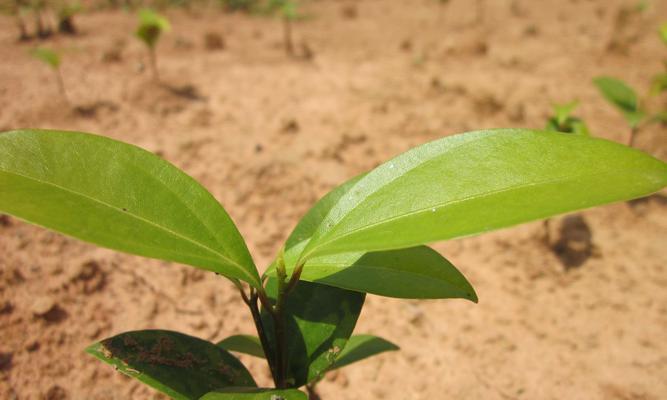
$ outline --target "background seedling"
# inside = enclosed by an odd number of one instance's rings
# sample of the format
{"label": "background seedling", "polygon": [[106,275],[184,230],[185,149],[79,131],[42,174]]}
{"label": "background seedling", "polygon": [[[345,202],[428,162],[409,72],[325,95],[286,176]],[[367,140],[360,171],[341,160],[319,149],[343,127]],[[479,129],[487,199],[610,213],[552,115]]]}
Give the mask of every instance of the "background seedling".
{"label": "background seedling", "polygon": [[[183,263],[224,276],[232,282],[250,311],[258,336],[234,336],[216,344],[176,332],[156,330],[126,332],[96,343],[86,349],[91,355],[175,399],[306,399],[300,387],[313,386],[329,371],[397,347],[374,336],[352,336],[367,293],[397,298],[430,299],[459,298],[477,302],[474,288],[448,260],[425,244],[437,241],[467,236],[602,204],[646,196],[667,186],[667,164],[643,153],[612,142],[584,136],[516,129],[477,131],[443,138],[413,149],[345,183],[320,199],[295,227],[269,268],[260,276],[244,240],[226,211],[203,186],[163,159],[137,147],[100,136],[82,133],[40,130],[20,130],[0,134],[0,211],[39,225],[98,245],[147,257]],[[249,372],[229,351],[265,356],[276,388],[258,388]]]}
{"label": "background seedling", "polygon": [[146,46],[148,50],[151,73],[154,81],[159,82],[160,78],[158,72],[156,52],[155,48],[163,32],[170,31],[170,26],[169,21],[164,17],[149,9],[144,9],[139,12],[139,25],[135,33],[135,34]]}
{"label": "background seedling", "polygon": [[33,13],[35,26],[35,33],[38,38],[45,38],[50,36],[53,32],[48,23],[42,19],[44,10],[45,12],[47,5],[46,0],[31,0],[30,7]]}
{"label": "background seedling", "polygon": [[18,39],[20,41],[25,41],[31,38],[30,37],[26,24],[23,17],[27,13],[28,9],[28,4],[20,0],[7,0],[0,3],[0,13],[5,14],[14,18],[17,28],[19,32]]}
{"label": "background seedling", "polygon": [[300,16],[298,12],[299,3],[295,0],[269,0],[267,8],[271,12],[278,13],[283,23],[283,38],[285,50],[288,56],[295,56],[295,51],[293,42],[292,27],[293,21],[297,20]]}
{"label": "background seedling", "polygon": [[61,1],[58,5],[56,14],[58,22],[58,31],[65,34],[70,34],[72,35],[77,33],[76,27],[74,23],[74,16],[81,12],[83,8],[79,2]]}
{"label": "background seedling", "polygon": [[640,105],[640,100],[635,90],[620,80],[615,78],[602,76],[594,79],[594,83],[605,99],[613,105],[623,114],[630,129],[627,142],[629,146],[633,146],[637,132],[639,131],[640,126],[644,121],[646,117],[646,112]]}
{"label": "background seedling", "polygon": [[[553,104],[553,115],[548,118],[545,128],[546,131],[566,133],[588,136],[591,135],[585,123],[579,118],[571,115],[578,105],[578,101],[573,101],[563,104]],[[551,230],[550,224],[552,219],[548,218],[543,221],[545,245],[550,246],[551,242],[550,232]]]}
{"label": "background seedling", "polygon": [[70,103],[66,92],[61,70],[60,66],[61,64],[61,58],[59,54],[55,51],[51,49],[42,47],[31,50],[30,54],[35,58],[41,61],[54,71],[59,92],[66,103]]}
{"label": "background seedling", "polygon": [[579,118],[571,115],[578,105],[578,101],[573,101],[565,104],[553,104],[553,110],[554,114],[548,119],[545,130],[550,131],[576,134],[589,136],[590,133],[585,123]]}

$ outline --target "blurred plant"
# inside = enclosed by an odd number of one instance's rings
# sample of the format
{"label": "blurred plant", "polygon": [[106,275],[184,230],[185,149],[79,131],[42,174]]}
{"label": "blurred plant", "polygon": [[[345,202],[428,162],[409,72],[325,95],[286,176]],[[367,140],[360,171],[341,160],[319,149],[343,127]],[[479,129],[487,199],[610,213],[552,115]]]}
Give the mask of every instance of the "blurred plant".
{"label": "blurred plant", "polygon": [[579,134],[582,135],[589,136],[590,133],[585,123],[579,118],[571,115],[578,105],[578,100],[563,104],[554,104],[553,107],[554,115],[549,118],[546,125],[545,130],[558,132]]}
{"label": "blurred plant", "polygon": [[76,14],[80,13],[83,9],[81,3],[77,1],[73,2],[67,1],[69,0],[59,1],[56,12],[58,23],[58,31],[62,33],[67,34],[73,35],[77,33],[77,30],[74,24],[73,18]]}
{"label": "blurred plant", "polygon": [[14,18],[19,32],[18,41],[24,41],[31,39],[26,24],[23,17],[29,10],[29,4],[22,0],[7,0],[0,2],[0,13]]}
{"label": "blurred plant", "polygon": [[135,34],[147,47],[149,56],[149,60],[152,76],[154,81],[159,82],[160,80],[157,65],[156,52],[155,48],[162,33],[170,30],[170,25],[167,19],[150,9],[144,9],[139,11],[139,25],[135,33]]}
{"label": "blurred plant", "polygon": [[[590,136],[589,130],[583,120],[577,117],[572,116],[572,112],[576,109],[579,104],[579,101],[573,101],[563,104],[553,104],[553,115],[548,118],[545,128],[546,131],[555,132],[576,134],[577,135]],[[551,219],[549,218],[543,219],[544,241],[547,246],[551,246],[551,226]]]}
{"label": "blurred plant", "polygon": [[[658,95],[666,91],[667,91],[667,59],[663,61],[664,68],[663,72],[661,72],[655,75],[652,80],[651,91],[651,95]],[[661,39],[663,43],[667,46],[667,22],[661,25],[658,32]]]}
{"label": "blurred plant", "polygon": [[278,13],[283,22],[283,37],[285,50],[288,56],[294,56],[295,53],[292,35],[292,26],[293,22],[301,17],[298,10],[299,8],[299,4],[297,0],[269,0],[266,7],[267,12],[272,13]]}
{"label": "blurred plant", "polygon": [[46,0],[30,0],[29,7],[33,13],[35,26],[35,33],[38,38],[44,38],[48,37],[52,35],[53,31],[47,22],[42,19],[43,13],[46,9],[48,4]]}
{"label": "blurred plant", "polygon": [[53,70],[55,75],[59,91],[62,97],[66,103],[70,104],[65,88],[61,71],[61,58],[59,54],[55,51],[48,48],[41,47],[30,50],[30,54],[35,58],[41,61]]}
{"label": "blurred plant", "polygon": [[594,83],[605,99],[619,110],[625,118],[630,130],[627,142],[629,146],[633,146],[637,134],[640,129],[641,124],[647,121],[647,112],[641,107],[639,98],[635,90],[620,80],[615,78],[603,76],[594,79]]}
{"label": "blurred plant", "polygon": [[252,12],[256,10],[259,6],[259,0],[218,0],[221,7],[228,11],[237,11]]}
{"label": "blurred plant", "polygon": [[[216,344],[176,332],[160,330],[126,332],[93,344],[86,351],[120,371],[178,400],[306,400],[302,387],[314,392],[314,385],[329,371],[385,351],[396,350],[397,346],[371,335],[352,336],[367,293],[397,298],[428,299],[455,298],[478,301],[472,285],[447,259],[425,244],[476,234],[607,203],[643,197],[667,186],[667,163],[617,143],[580,135],[557,134],[521,129],[497,129],[448,136],[410,150],[368,172],[351,179],[321,198],[296,226],[267,270],[260,276],[244,240],[227,212],[203,186],[167,161],[133,145],[86,133],[24,129],[0,134],[0,162],[0,212],[102,246],[142,256],[183,263],[229,278],[250,311],[258,336],[234,335]],[[230,351],[266,358],[275,389],[259,389],[247,369]]]}

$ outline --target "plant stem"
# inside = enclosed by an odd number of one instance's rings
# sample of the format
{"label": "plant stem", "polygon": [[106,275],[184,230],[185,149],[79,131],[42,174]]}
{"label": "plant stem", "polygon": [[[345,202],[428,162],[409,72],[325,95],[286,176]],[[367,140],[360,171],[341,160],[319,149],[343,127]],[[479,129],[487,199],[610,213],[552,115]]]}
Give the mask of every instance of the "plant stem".
{"label": "plant stem", "polygon": [[544,241],[547,247],[549,247],[551,242],[550,229],[550,223],[551,219],[548,218],[543,221],[544,237]]}
{"label": "plant stem", "polygon": [[156,82],[160,82],[160,79],[157,67],[157,63],[155,49],[154,47],[149,47],[149,62],[151,67],[152,77],[155,83]]}
{"label": "plant stem", "polygon": [[260,311],[258,305],[258,292],[255,290],[251,290],[251,295],[248,303],[259,338],[273,379],[276,387],[279,385],[279,381],[274,361],[270,355],[271,355],[267,334],[262,321]]}
{"label": "plant stem", "polygon": [[629,147],[633,147],[635,139],[635,137],[639,130],[637,126],[633,126],[631,129],[628,141],[628,145]]}
{"label": "plant stem", "polygon": [[284,39],[285,49],[288,56],[294,56],[294,48],[292,38],[291,20],[287,17],[283,17]]}
{"label": "plant stem", "polygon": [[67,104],[71,106],[71,104],[68,97],[66,92],[62,75],[60,68],[56,68],[55,70],[56,74],[56,79],[58,84],[59,90],[63,98]]}
{"label": "plant stem", "polygon": [[276,339],[276,362],[278,382],[277,383],[277,388],[282,389],[286,387],[287,358],[287,354],[285,332],[285,323],[284,308],[288,284],[286,282],[286,272],[284,260],[281,252],[278,261],[277,267],[278,293],[273,315]]}

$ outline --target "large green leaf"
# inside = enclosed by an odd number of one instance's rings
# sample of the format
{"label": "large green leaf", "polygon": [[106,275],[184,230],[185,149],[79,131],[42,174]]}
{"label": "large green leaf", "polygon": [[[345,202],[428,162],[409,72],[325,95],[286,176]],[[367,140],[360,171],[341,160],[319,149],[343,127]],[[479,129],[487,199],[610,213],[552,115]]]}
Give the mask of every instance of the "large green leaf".
{"label": "large green leaf", "polygon": [[[392,251],[366,253],[362,252],[348,253],[321,256],[308,261],[305,265],[301,276],[302,280],[320,283],[347,289],[391,297],[412,298],[464,298],[477,302],[477,297],[472,287],[465,278],[450,262],[433,250],[425,247],[417,247]],[[286,242],[285,260],[288,273],[292,272],[299,254],[330,210],[364,175],[359,175],[336,188],[320,199],[300,221]],[[275,268],[271,268],[266,272],[271,276],[275,276]]]}
{"label": "large green leaf", "polygon": [[138,147],[103,137],[84,133],[38,130],[21,130],[0,134],[0,211],[65,234],[106,247],[139,255],[178,262],[217,272],[228,277],[241,279],[256,287],[260,286],[259,277],[245,243],[229,216],[211,194],[192,178],[161,158]]}
{"label": "large green leaf", "polygon": [[611,77],[596,77],[593,82],[605,98],[622,112],[628,122],[632,127],[636,127],[640,123],[644,116],[644,114],[639,106],[639,98],[634,90],[622,81]]}
{"label": "large green leaf", "polygon": [[89,347],[85,350],[95,357],[113,366],[122,373],[138,380],[177,400],[195,400],[207,393],[217,389],[228,387],[255,387],[256,385],[250,374],[238,359],[210,342],[176,332],[156,330],[145,330],[125,333],[106,339]]}
{"label": "large green leaf", "polygon": [[431,248],[424,246],[386,251],[371,252],[341,253],[316,257],[309,260],[304,266],[301,279],[352,290],[390,297],[431,299],[440,298],[462,298],[477,302],[477,297],[473,288],[463,275],[447,260]]}
{"label": "large green leaf", "polygon": [[338,357],[332,368],[333,369],[337,369],[387,351],[394,351],[399,350],[398,346],[382,338],[371,335],[352,335],[348,341],[345,347]]}
{"label": "large green leaf", "polygon": [[286,389],[282,390],[278,389],[266,389],[244,388],[230,388],[208,393],[199,399],[202,400],[308,400],[307,394],[295,389]]}
{"label": "large green leaf", "polygon": [[251,335],[234,335],[224,339],[216,344],[218,346],[226,350],[251,355],[256,357],[265,358],[265,355],[259,338]]}
{"label": "large green leaf", "polygon": [[659,29],[659,34],[664,44],[667,45],[667,22],[666,22],[662,24]]}
{"label": "large green leaf", "polygon": [[597,205],[641,197],[659,190],[667,184],[667,164],[641,152],[613,142],[584,136],[517,129],[502,129],[474,132],[444,138],[413,149],[374,169],[357,182],[330,210],[302,252],[301,263],[319,255],[399,249],[436,241],[471,235]]}
{"label": "large green leaf", "polygon": [[[288,362],[287,379],[290,387],[299,387],[307,383],[320,378],[333,364],[353,331],[364,301],[365,294],[315,283],[300,281],[287,298],[285,306],[287,356]],[[274,321],[267,312],[263,309],[262,318],[269,341],[270,352],[274,355],[276,350]],[[274,301],[277,294],[277,279],[269,278],[265,289],[270,298]]]}

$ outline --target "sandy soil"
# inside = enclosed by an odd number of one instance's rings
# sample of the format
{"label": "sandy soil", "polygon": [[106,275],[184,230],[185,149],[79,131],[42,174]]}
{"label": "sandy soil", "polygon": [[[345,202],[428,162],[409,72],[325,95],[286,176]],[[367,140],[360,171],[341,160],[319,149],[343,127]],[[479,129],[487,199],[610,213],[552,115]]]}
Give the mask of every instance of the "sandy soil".
{"label": "sandy soil", "polygon": [[[646,12],[618,19],[622,8],[634,6],[635,1],[560,1],[484,0],[480,14],[472,1],[454,0],[441,9],[436,1],[318,0],[307,5],[308,18],[295,26],[296,39],[312,51],[312,59],[288,59],[280,47],[281,27],[277,20],[211,11],[167,11],[174,28],[159,45],[159,69],[170,90],[150,83],[142,47],[131,35],[135,17],[120,11],[91,12],[76,19],[81,35],[48,39],[46,44],[64,51],[63,74],[69,97],[81,111],[71,111],[59,97],[52,72],[26,54],[33,43],[16,43],[13,21],[0,18],[0,129],[35,127],[90,131],[130,142],[159,153],[203,183],[224,204],[246,238],[259,266],[267,264],[299,217],[332,186],[415,145],[452,133],[488,127],[543,127],[551,103],[580,99],[580,113],[595,135],[623,142],[626,132],[622,118],[602,100],[590,82],[598,74],[616,75],[644,89],[667,55],[655,32],[660,21],[667,20],[667,2],[655,0]],[[369,296],[356,331],[383,335],[403,348],[330,375],[319,387],[323,399],[580,399],[655,400],[667,398],[667,215],[665,202],[657,198],[637,205],[617,204],[581,213],[591,235],[579,227],[572,238],[584,253],[559,255],[543,244],[542,224],[538,223],[435,246],[464,271],[479,292],[480,304],[461,301],[406,301]],[[5,217],[0,224],[0,399],[152,399],[161,397],[84,354],[81,349],[93,341],[127,330],[150,328],[174,329],[211,340],[252,329],[249,317],[232,287],[221,278],[184,266],[119,254],[75,241]],[[642,131],[637,146],[667,159],[667,135],[658,128]],[[203,37],[210,31],[224,35],[225,49],[206,50]],[[269,376],[259,360],[241,357],[266,385]],[[552,224],[552,243],[559,241],[561,217]]]}

